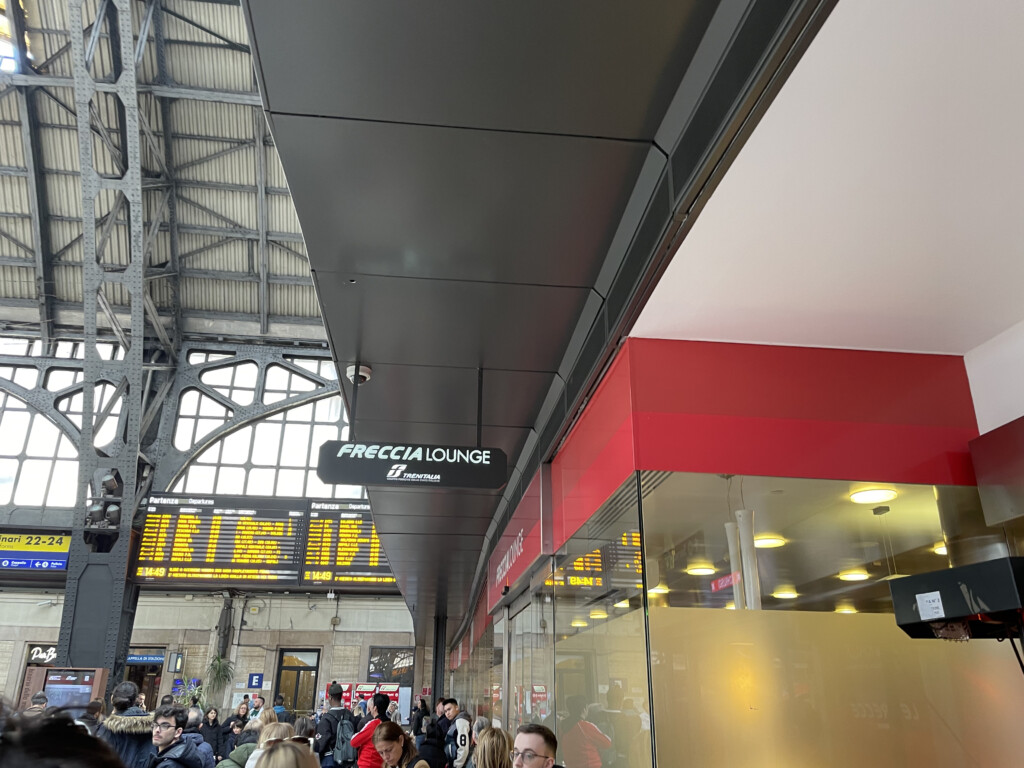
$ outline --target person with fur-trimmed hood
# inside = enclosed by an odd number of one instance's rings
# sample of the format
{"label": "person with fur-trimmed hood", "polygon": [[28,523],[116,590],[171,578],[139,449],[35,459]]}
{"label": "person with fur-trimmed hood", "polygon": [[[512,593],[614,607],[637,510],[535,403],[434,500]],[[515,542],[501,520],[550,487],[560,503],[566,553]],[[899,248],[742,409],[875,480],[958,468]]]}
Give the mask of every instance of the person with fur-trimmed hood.
{"label": "person with fur-trimmed hood", "polygon": [[137,685],[130,681],[125,681],[114,687],[111,699],[113,713],[98,726],[95,735],[108,744],[117,752],[126,768],[146,768],[152,755],[157,752],[152,740],[153,715],[135,705],[139,690]]}

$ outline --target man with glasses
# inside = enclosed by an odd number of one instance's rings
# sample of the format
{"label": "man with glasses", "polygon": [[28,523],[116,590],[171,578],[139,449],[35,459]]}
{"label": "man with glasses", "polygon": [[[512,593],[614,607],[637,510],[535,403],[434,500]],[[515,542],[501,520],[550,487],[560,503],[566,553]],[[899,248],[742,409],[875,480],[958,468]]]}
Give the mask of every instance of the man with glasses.
{"label": "man with glasses", "polygon": [[152,741],[158,752],[151,759],[150,768],[202,768],[202,759],[194,744],[190,741],[181,739],[182,734],[187,723],[187,714],[183,707],[172,705],[162,705],[153,714]]}
{"label": "man with glasses", "polygon": [[550,768],[554,767],[557,748],[557,740],[553,732],[548,728],[539,724],[528,723],[520,726],[517,730],[514,742],[514,749],[510,756],[515,767],[523,766],[527,768]]}

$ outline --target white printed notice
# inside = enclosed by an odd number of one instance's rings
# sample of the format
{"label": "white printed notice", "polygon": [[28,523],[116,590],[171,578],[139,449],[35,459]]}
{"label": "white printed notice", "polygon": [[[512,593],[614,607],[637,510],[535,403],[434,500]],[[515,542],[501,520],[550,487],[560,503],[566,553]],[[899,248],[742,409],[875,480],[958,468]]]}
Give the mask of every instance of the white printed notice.
{"label": "white printed notice", "polygon": [[921,620],[926,620],[941,619],[945,617],[940,592],[936,591],[927,593],[917,594],[916,599]]}

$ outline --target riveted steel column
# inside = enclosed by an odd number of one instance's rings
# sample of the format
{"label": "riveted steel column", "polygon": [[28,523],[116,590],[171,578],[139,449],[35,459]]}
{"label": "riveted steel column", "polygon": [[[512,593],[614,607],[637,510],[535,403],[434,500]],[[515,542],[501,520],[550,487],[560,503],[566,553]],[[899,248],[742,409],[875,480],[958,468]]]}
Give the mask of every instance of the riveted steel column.
{"label": "riveted steel column", "polygon": [[[111,669],[111,685],[121,679],[139,591],[128,575],[133,515],[139,503],[137,498],[144,341],[143,211],[137,81],[130,0],[105,0],[96,19],[84,19],[84,0],[69,0],[68,6],[82,189],[84,339],[85,343],[83,404],[78,495],[73,521],[66,594],[59,637],[57,664],[78,667],[105,667]],[[97,204],[108,190],[124,195],[119,214],[126,217],[128,253],[97,263]],[[97,491],[91,487],[96,470],[106,468],[117,471],[124,489],[115,500],[122,509],[115,535],[87,527],[87,508]],[[124,382],[118,433],[102,453],[94,448],[95,417],[100,407],[98,388],[104,380],[116,387]],[[103,360],[96,347],[98,312],[102,311],[126,347],[120,360]],[[98,173],[93,135],[96,129],[109,138],[104,143],[123,175]],[[106,26],[108,51],[98,33],[86,40],[85,29],[94,21],[94,30]],[[119,101],[113,110],[100,109],[101,93],[114,95]],[[117,120],[112,132],[96,120]],[[95,79],[91,71],[107,69]],[[110,146],[115,136],[120,146]]]}

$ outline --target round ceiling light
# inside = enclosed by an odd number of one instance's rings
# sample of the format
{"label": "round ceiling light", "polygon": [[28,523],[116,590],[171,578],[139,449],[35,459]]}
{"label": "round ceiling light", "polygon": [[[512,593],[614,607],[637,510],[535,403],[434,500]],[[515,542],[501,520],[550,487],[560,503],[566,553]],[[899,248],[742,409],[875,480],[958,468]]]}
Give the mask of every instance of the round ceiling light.
{"label": "round ceiling light", "polygon": [[898,494],[896,490],[888,488],[873,488],[858,491],[850,494],[850,500],[855,503],[860,504],[871,504],[882,503],[894,500]]}
{"label": "round ceiling light", "polygon": [[670,591],[664,583],[659,583],[659,584],[649,589],[648,592],[649,595],[666,594]]}
{"label": "round ceiling light", "polygon": [[794,599],[800,596],[799,594],[794,586],[790,584],[780,584],[771,594],[771,596],[777,599]]}
{"label": "round ceiling light", "polygon": [[850,614],[854,614],[858,612],[856,608],[852,604],[848,603],[837,603],[834,610],[835,613]]}
{"label": "round ceiling light", "polygon": [[608,615],[606,611],[600,608],[595,608],[590,611],[589,615],[591,619],[607,619]]}
{"label": "round ceiling light", "polygon": [[767,533],[759,534],[754,537],[754,544],[755,548],[776,548],[784,546],[787,542],[785,538],[777,534]]}
{"label": "round ceiling light", "polygon": [[690,563],[686,569],[686,574],[693,576],[705,576],[712,575],[717,572],[715,568],[709,561],[703,561],[695,560]]}
{"label": "round ceiling light", "polygon": [[840,580],[854,582],[867,580],[871,577],[865,569],[849,569],[839,572],[838,577]]}
{"label": "round ceiling light", "polygon": [[576,628],[583,628],[588,626],[588,622],[581,618],[576,618],[571,621],[571,627]]}
{"label": "round ceiling light", "polygon": [[948,551],[946,543],[944,542],[938,542],[934,545],[932,550],[934,554],[941,555],[947,555]]}

